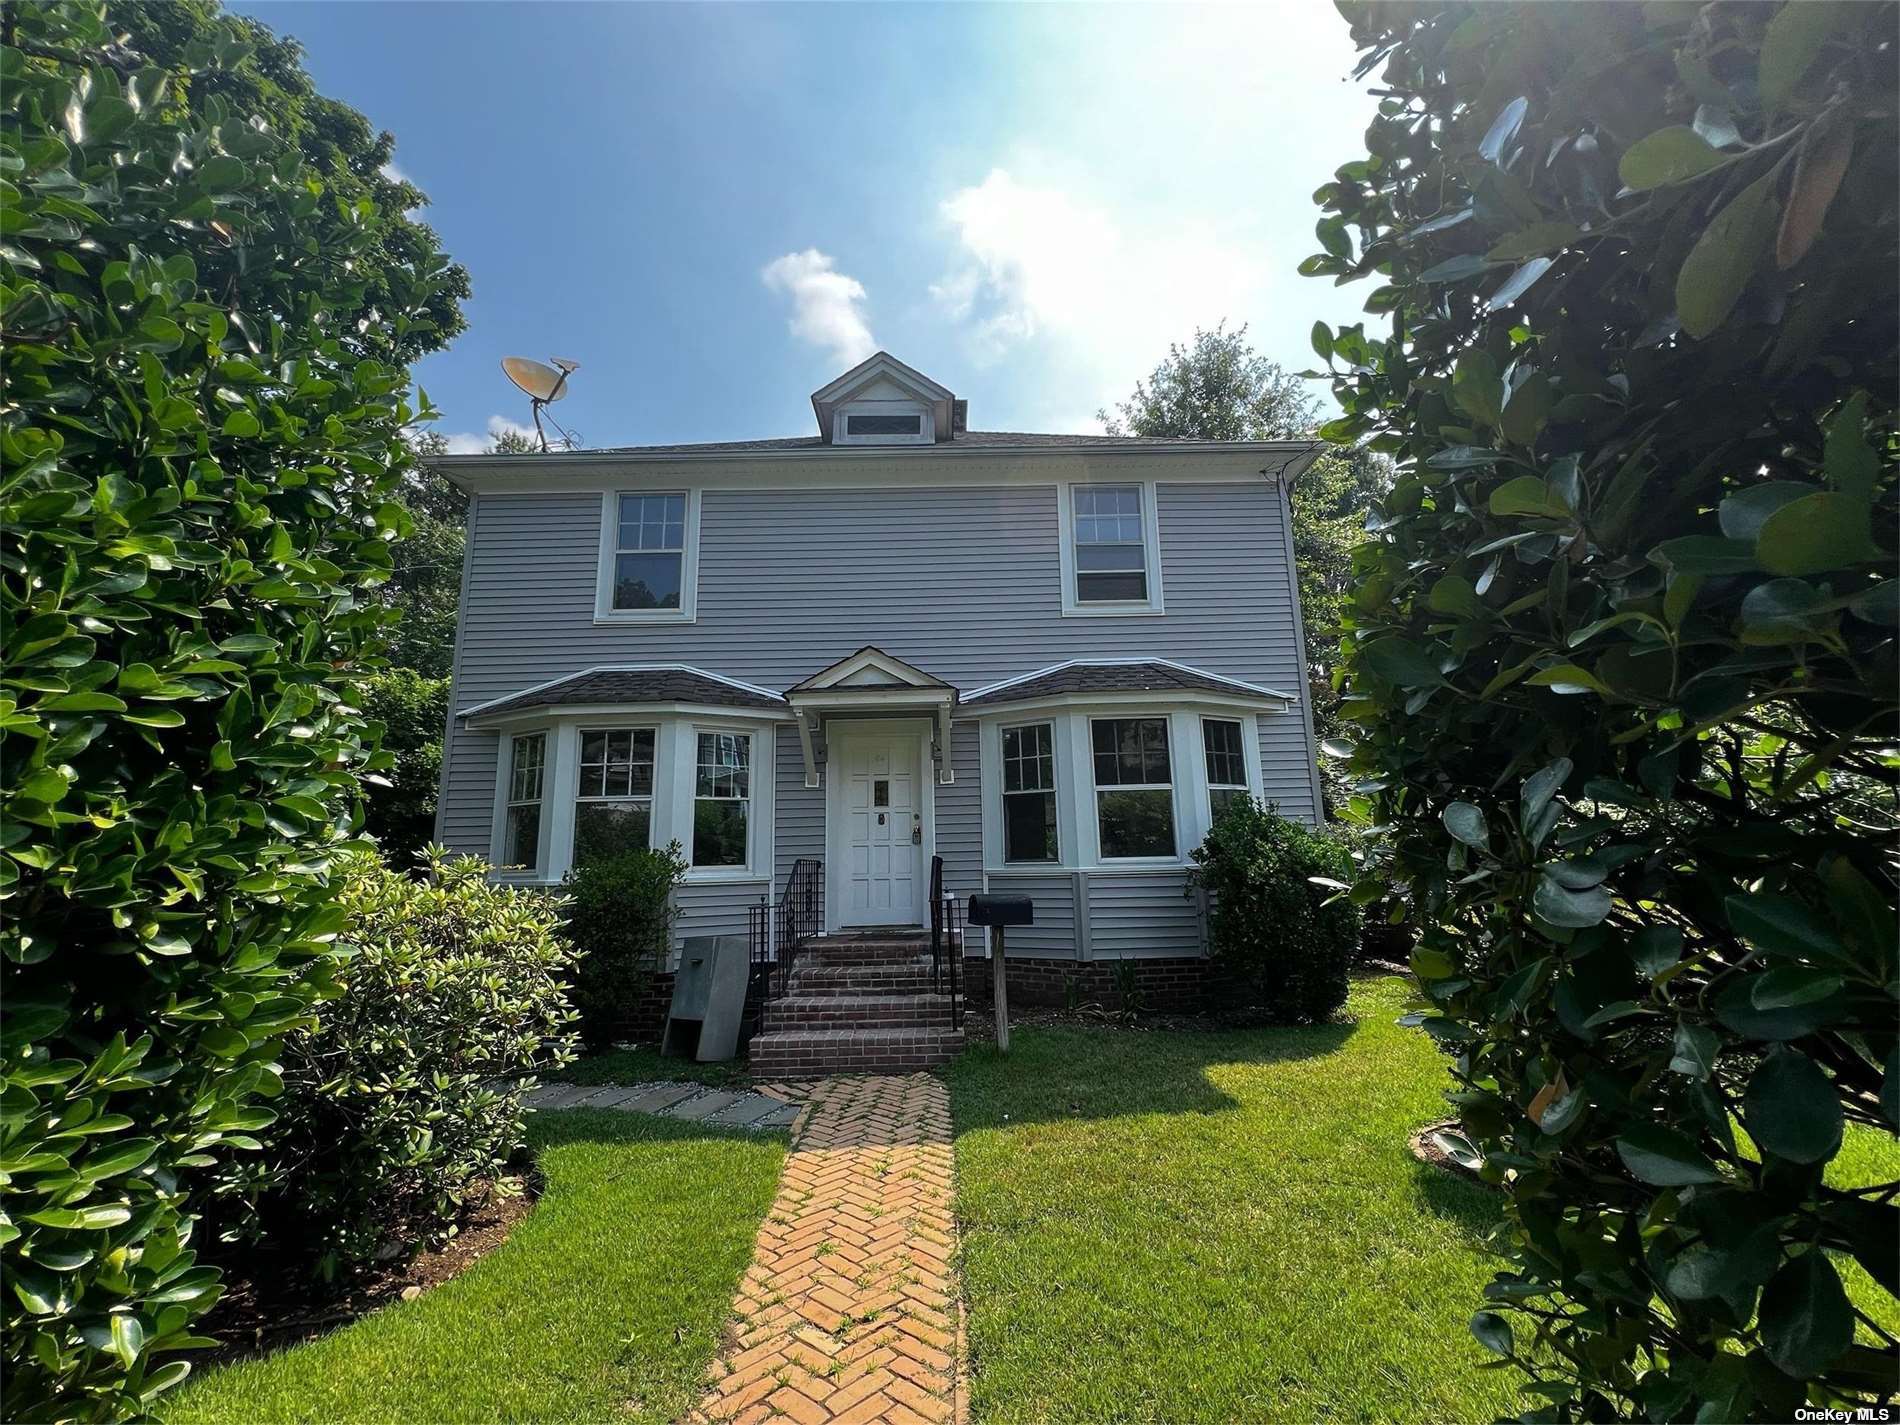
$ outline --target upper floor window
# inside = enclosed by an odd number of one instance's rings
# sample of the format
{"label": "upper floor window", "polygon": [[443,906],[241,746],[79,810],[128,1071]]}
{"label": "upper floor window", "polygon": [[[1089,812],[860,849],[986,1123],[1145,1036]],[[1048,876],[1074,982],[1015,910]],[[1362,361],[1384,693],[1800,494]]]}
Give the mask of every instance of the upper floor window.
{"label": "upper floor window", "polygon": [[602,620],[641,621],[689,620],[694,616],[698,503],[696,492],[610,492],[604,509],[600,578],[596,614]]}
{"label": "upper floor window", "polygon": [[921,402],[891,400],[862,400],[848,403],[839,408],[834,418],[833,444],[930,444],[935,440],[934,421],[930,408]]}
{"label": "upper floor window", "polygon": [[511,870],[532,870],[538,867],[547,737],[544,732],[513,736],[509,741],[510,768],[503,825],[502,866]]}
{"label": "upper floor window", "polygon": [[1046,722],[1002,729],[1003,782],[1002,787],[1004,856],[1005,862],[1055,862],[1059,860],[1053,724]]}
{"label": "upper floor window", "polygon": [[656,743],[655,729],[649,728],[583,729],[580,734],[574,828],[573,862],[578,865],[649,847]]}
{"label": "upper floor window", "polygon": [[1103,860],[1175,857],[1176,849],[1168,717],[1094,718],[1091,729],[1100,854]]}
{"label": "upper floor window", "polygon": [[1206,777],[1212,818],[1217,821],[1225,809],[1235,801],[1247,797],[1249,791],[1241,723],[1237,720],[1205,718],[1202,723]]}
{"label": "upper floor window", "polygon": [[1161,613],[1158,528],[1154,506],[1155,490],[1152,484],[1071,485],[1061,488],[1063,603],[1064,613]]}
{"label": "upper floor window", "polygon": [[693,846],[692,864],[696,867],[744,867],[748,861],[748,814],[751,797],[751,735],[746,733],[701,732],[697,735]]}

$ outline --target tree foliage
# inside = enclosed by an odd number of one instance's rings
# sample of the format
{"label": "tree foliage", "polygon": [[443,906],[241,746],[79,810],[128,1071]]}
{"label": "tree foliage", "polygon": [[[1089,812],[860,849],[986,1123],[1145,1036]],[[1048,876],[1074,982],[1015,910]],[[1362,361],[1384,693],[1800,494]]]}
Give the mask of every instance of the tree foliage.
{"label": "tree foliage", "polygon": [[[1246,339],[1246,325],[1228,333],[1223,322],[1213,330],[1197,329],[1192,345],[1171,344],[1168,355],[1112,415],[1105,409],[1096,416],[1111,435],[1239,440],[1295,439],[1312,436],[1319,406],[1302,379],[1256,351]],[[1293,530],[1308,678],[1320,736],[1332,734],[1336,703],[1331,674],[1336,657],[1341,600],[1351,583],[1351,550],[1362,536],[1363,521],[1374,500],[1390,483],[1390,460],[1367,449],[1324,453],[1302,476],[1293,498]]]}
{"label": "tree foliage", "polygon": [[[175,75],[171,98],[195,110],[215,98],[232,114],[266,116],[274,133],[295,145],[331,200],[355,206],[368,201],[360,221],[365,235],[351,258],[363,286],[353,305],[337,314],[365,353],[403,365],[447,345],[467,325],[460,306],[471,295],[468,274],[460,265],[447,265],[422,303],[423,320],[399,327],[386,319],[413,298],[403,274],[436,260],[441,248],[436,234],[419,216],[428,196],[394,166],[394,135],[373,130],[363,113],[318,92],[303,66],[303,48],[294,38],[277,35],[257,20],[225,13],[217,0],[110,0],[107,22],[146,63]],[[212,69],[193,69],[186,58],[193,46],[234,42],[223,63]]]}
{"label": "tree foliage", "polygon": [[676,841],[664,849],[645,848],[588,857],[570,871],[564,886],[568,901],[568,933],[580,954],[572,999],[581,1017],[580,1034],[591,1049],[600,1050],[632,1032],[656,977],[665,966],[677,911],[672,896],[688,870],[680,845]]}
{"label": "tree foliage", "polygon": [[378,746],[392,758],[392,765],[365,788],[364,831],[375,839],[392,865],[407,869],[416,868],[415,854],[433,840],[440,778],[442,743],[450,702],[450,679],[426,677],[407,667],[386,669],[365,678],[360,695],[363,713],[381,727]]}
{"label": "tree foliage", "polygon": [[1354,893],[1367,902],[1396,882],[1426,931],[1415,957],[1423,1026],[1453,1053],[1461,1119],[1508,1198],[1510,1256],[1473,1331],[1530,1374],[1543,1418],[1787,1419],[1797,1405],[1868,1401],[1895,1393],[1896,1187],[1855,1180],[1837,1159],[1845,1136],[1871,1136],[1891,1150],[1895,1120],[1896,444],[1895,6],[1889,5],[1347,4],[1343,8],[1384,96],[1363,156],[1321,189],[1315,275],[1378,279],[1365,306],[1391,329],[1316,328],[1343,412],[1326,433],[1392,454],[1401,471],[1355,557],[1343,662],[1360,816],[1379,827],[1381,855]]}
{"label": "tree foliage", "polygon": [[[6,680],[0,698],[5,1089],[0,1098],[6,1419],[106,1419],[141,1413],[189,1368],[176,1354],[221,1288],[192,1241],[197,1202],[271,1121],[281,1044],[329,990],[341,913],[333,903],[332,860],[354,837],[359,775],[383,766],[354,701],[354,680],[375,654],[383,615],[371,599],[407,518],[392,498],[409,457],[407,373],[371,350],[434,340],[430,313],[453,276],[439,254],[380,265],[375,208],[366,196],[341,202],[260,116],[204,92],[248,54],[243,35],[221,25],[180,51],[176,77],[116,42],[97,5],[6,6],[0,70],[0,301],[7,333],[0,433],[0,607]],[[357,329],[373,281],[387,340]],[[181,104],[173,80],[197,82],[199,96]]]}

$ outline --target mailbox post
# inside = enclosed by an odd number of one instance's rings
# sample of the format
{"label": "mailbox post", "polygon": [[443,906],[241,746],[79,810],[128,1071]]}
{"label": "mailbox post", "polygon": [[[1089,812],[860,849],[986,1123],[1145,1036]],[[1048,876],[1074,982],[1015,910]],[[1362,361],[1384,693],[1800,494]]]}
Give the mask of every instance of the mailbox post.
{"label": "mailbox post", "polygon": [[992,997],[995,1016],[996,1040],[999,1052],[1007,1054],[1009,1046],[1009,1033],[1005,965],[1005,926],[1033,924],[1033,904],[1029,897],[1018,895],[974,894],[970,898],[969,919],[971,924],[983,926],[991,930]]}

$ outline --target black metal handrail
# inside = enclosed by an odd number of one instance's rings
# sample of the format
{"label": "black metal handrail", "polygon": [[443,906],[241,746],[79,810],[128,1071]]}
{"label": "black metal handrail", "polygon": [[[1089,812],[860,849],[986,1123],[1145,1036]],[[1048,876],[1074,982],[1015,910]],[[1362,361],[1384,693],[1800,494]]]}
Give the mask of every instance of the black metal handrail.
{"label": "black metal handrail", "polygon": [[954,897],[946,896],[943,887],[943,860],[941,856],[932,856],[929,893],[933,993],[943,994],[948,987],[950,1024],[953,1029],[960,1027],[962,1016],[960,977],[962,953],[962,926],[960,906]]}
{"label": "black metal handrail", "polygon": [[823,864],[818,858],[797,858],[776,906],[764,898],[749,910],[749,931],[754,979],[763,985],[764,998],[778,998],[788,993],[795,960],[807,941],[821,932],[823,916]]}

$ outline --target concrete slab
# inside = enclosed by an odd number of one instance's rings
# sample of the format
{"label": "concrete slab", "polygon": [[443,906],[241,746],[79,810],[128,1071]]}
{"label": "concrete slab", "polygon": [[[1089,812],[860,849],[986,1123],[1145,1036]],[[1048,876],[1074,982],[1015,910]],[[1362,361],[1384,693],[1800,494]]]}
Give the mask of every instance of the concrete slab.
{"label": "concrete slab", "polygon": [[664,1083],[644,1086],[644,1092],[619,1106],[625,1111],[658,1113],[702,1091],[702,1086],[693,1084]]}
{"label": "concrete slab", "polygon": [[712,1115],[738,1101],[741,1095],[721,1090],[707,1090],[691,1098],[683,1100],[664,1110],[662,1116],[690,1121],[704,1121]]}

